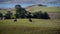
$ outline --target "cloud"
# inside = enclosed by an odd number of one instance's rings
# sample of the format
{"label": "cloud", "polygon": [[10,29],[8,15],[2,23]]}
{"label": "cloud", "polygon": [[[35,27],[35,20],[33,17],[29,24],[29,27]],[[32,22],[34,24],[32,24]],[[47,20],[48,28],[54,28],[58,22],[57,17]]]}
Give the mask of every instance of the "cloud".
{"label": "cloud", "polygon": [[48,4],[46,3],[55,4],[60,4],[60,0],[0,0],[0,5],[1,3],[5,3],[8,4],[6,3],[11,4],[9,3],[18,4]]}

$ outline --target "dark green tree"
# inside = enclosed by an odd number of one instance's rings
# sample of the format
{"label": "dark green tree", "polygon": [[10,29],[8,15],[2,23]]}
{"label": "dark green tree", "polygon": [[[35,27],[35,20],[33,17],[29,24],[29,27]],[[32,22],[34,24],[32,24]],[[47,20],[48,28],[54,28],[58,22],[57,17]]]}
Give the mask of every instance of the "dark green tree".
{"label": "dark green tree", "polygon": [[47,12],[44,12],[43,17],[45,19],[50,19],[50,18]]}
{"label": "dark green tree", "polygon": [[11,11],[7,11],[7,13],[5,15],[5,19],[11,19],[12,15]]}
{"label": "dark green tree", "polygon": [[43,14],[42,11],[39,11],[37,16],[40,20],[41,19],[43,18]]}
{"label": "dark green tree", "polygon": [[3,14],[1,12],[0,14],[0,20],[4,19],[3,18]]}
{"label": "dark green tree", "polygon": [[16,12],[15,17],[18,18],[25,18],[26,10],[25,9],[20,6],[22,5],[17,5],[15,6]]}
{"label": "dark green tree", "polygon": [[22,9],[21,5],[17,5],[15,6],[16,12],[16,13],[20,13]]}
{"label": "dark green tree", "polygon": [[33,14],[33,18],[38,18],[37,15],[38,17],[38,12],[34,12]]}
{"label": "dark green tree", "polygon": [[34,16],[32,17],[42,19],[43,18],[43,14],[42,11],[37,11],[39,12],[34,12],[33,14]]}

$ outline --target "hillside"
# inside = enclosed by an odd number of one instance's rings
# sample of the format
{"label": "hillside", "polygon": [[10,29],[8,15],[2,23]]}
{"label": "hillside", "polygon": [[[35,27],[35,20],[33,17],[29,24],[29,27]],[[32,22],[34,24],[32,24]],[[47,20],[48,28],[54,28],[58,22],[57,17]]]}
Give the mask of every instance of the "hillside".
{"label": "hillside", "polygon": [[60,7],[53,7],[43,6],[45,5],[41,6],[37,5],[34,5],[26,7],[26,10],[33,12],[36,12],[41,10],[42,11],[53,12],[60,12]]}
{"label": "hillside", "polygon": [[14,15],[15,11],[15,9],[0,9],[0,12],[4,14],[8,12],[6,11],[11,11]]}

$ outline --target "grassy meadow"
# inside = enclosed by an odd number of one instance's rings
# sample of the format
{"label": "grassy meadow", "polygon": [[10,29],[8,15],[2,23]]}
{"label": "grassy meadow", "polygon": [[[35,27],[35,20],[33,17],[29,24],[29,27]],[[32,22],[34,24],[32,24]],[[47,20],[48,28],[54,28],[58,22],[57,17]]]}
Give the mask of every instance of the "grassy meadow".
{"label": "grassy meadow", "polygon": [[12,20],[0,20],[0,34],[59,34],[60,32],[60,20],[53,20],[49,19],[51,20],[38,19],[32,19],[32,23],[31,21],[30,23],[28,19],[17,19],[17,22],[14,22],[14,19],[10,19]]}

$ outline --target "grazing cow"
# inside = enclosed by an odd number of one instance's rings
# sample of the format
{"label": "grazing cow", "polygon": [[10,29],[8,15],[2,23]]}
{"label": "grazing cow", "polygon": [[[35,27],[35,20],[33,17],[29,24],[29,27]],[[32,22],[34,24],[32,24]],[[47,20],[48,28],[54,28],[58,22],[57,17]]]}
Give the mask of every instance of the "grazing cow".
{"label": "grazing cow", "polygon": [[32,20],[33,19],[29,18],[29,21],[32,22]]}
{"label": "grazing cow", "polygon": [[14,19],[14,22],[17,22],[17,19]]}

